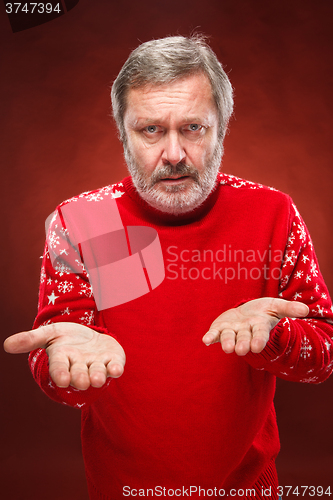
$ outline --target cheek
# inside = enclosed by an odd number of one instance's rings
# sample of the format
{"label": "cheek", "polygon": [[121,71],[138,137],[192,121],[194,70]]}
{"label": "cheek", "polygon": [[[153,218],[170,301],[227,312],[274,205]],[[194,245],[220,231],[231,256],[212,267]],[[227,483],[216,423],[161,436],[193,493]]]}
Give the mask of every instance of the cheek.
{"label": "cheek", "polygon": [[148,148],[141,148],[138,150],[138,154],[137,158],[139,163],[144,170],[148,173],[152,173],[154,170],[159,164],[159,156],[157,152],[152,148],[146,149]]}
{"label": "cheek", "polygon": [[214,149],[206,144],[202,143],[198,144],[192,144],[187,150],[187,157],[192,165],[198,169],[204,169],[207,161],[210,159],[213,153]]}
{"label": "cheek", "polygon": [[155,146],[150,146],[145,144],[140,140],[136,141],[132,141],[130,146],[134,157],[139,164],[147,171],[153,171],[159,164],[161,157],[161,153],[159,148]]}

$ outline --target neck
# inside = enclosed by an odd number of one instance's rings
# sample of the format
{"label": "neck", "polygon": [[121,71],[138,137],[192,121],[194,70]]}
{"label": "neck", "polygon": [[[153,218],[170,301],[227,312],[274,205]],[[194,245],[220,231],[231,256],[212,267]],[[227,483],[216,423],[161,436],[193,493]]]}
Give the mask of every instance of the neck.
{"label": "neck", "polygon": [[171,214],[155,208],[146,202],[140,195],[133,184],[131,177],[127,177],[124,181],[124,186],[130,196],[136,203],[147,219],[155,223],[165,225],[175,225],[173,226],[184,225],[199,220],[207,214],[214,205],[218,196],[219,186],[220,186],[218,178],[216,179],[214,187],[212,191],[206,199],[196,208],[189,212],[177,214]]}

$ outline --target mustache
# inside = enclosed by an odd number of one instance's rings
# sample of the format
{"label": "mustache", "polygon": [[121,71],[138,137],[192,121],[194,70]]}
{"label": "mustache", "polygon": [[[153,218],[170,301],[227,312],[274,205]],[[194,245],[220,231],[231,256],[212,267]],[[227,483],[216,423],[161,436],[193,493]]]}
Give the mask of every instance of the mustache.
{"label": "mustache", "polygon": [[192,177],[194,181],[198,182],[199,178],[199,174],[197,170],[193,167],[189,166],[182,162],[180,162],[175,165],[168,164],[156,171],[151,175],[151,186],[152,186],[162,179],[177,175],[180,176],[188,176]]}

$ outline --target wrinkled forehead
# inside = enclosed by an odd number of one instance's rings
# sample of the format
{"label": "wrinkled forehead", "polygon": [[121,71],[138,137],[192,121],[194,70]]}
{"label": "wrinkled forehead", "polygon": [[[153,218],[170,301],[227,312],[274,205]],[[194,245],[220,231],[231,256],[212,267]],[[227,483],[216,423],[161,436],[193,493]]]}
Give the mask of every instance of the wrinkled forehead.
{"label": "wrinkled forehead", "polygon": [[133,87],[129,89],[126,99],[126,106],[124,118],[126,122],[138,119],[152,121],[171,116],[178,117],[179,119],[181,115],[194,118],[198,117],[207,120],[209,116],[217,114],[217,107],[214,99],[210,82],[207,76],[201,73],[199,73],[166,83],[157,84],[152,83],[137,87]]}

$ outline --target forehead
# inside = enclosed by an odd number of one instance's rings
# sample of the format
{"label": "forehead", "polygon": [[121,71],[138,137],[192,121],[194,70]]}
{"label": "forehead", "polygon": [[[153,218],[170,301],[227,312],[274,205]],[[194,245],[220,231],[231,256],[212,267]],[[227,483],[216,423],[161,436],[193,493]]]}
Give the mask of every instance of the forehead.
{"label": "forehead", "polygon": [[151,122],[172,119],[195,119],[208,120],[211,116],[217,114],[217,108],[212,93],[211,85],[207,76],[201,73],[183,78],[170,83],[158,85],[147,85],[143,87],[130,89],[127,96],[126,110],[124,118],[125,122],[140,121],[144,121]]}

